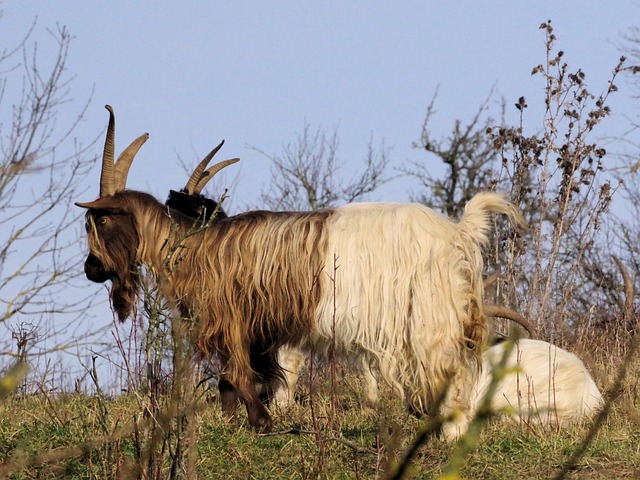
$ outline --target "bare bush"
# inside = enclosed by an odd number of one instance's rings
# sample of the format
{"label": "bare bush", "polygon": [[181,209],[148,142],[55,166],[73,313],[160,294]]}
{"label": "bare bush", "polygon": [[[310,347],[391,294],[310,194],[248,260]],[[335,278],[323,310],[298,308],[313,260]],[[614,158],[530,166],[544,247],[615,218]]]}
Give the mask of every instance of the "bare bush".
{"label": "bare bush", "polygon": [[546,61],[533,68],[532,74],[543,80],[544,92],[541,122],[528,118],[528,103],[523,95],[514,104],[520,119],[514,127],[506,125],[504,101],[500,102],[499,123],[495,122],[487,112],[492,93],[468,123],[457,121],[452,132],[445,141],[434,139],[429,126],[435,111],[435,96],[428,108],[420,141],[416,145],[442,161],[447,168],[445,178],[439,179],[429,175],[428,163],[414,165],[407,173],[418,179],[427,190],[416,199],[458,216],[465,201],[479,189],[509,190],[527,218],[530,228],[523,238],[509,238],[498,224],[498,234],[487,259],[488,267],[507,271],[487,294],[501,303],[511,305],[533,321],[548,339],[565,336],[579,327],[592,327],[595,320],[591,314],[594,303],[606,300],[602,295],[603,277],[593,272],[606,271],[615,277],[615,270],[600,229],[609,214],[609,207],[619,185],[610,171],[611,161],[605,149],[599,145],[598,128],[610,114],[609,99],[617,91],[616,82],[624,67],[624,59],[620,59],[602,93],[598,95],[591,93],[582,69],[571,70],[562,50],[557,49],[551,22],[545,22],[540,27],[545,33]]}
{"label": "bare bush", "polygon": [[389,152],[383,141],[376,149],[372,140],[368,144],[361,171],[348,180],[342,178],[343,163],[338,157],[339,143],[337,128],[329,136],[320,130],[312,132],[309,125],[305,124],[302,133],[298,135],[295,142],[286,145],[281,155],[273,155],[257,150],[272,162],[270,188],[261,194],[261,208],[276,210],[314,210],[363,199],[368,194],[374,191],[389,180],[386,172],[389,162]]}
{"label": "bare bush", "polygon": [[[500,162],[499,154],[486,132],[497,122],[489,114],[490,108],[494,95],[493,90],[479,107],[471,120],[467,122],[456,120],[453,129],[446,139],[435,139],[431,130],[431,125],[436,115],[436,102],[438,94],[437,90],[428,106],[422,129],[420,140],[414,143],[414,147],[425,151],[429,156],[441,161],[447,169],[443,177],[433,175],[430,170],[430,163],[426,161],[412,161],[409,166],[402,169],[405,174],[417,180],[423,190],[410,196],[412,201],[419,202],[441,211],[452,217],[460,217],[466,204],[479,190],[496,189]],[[501,106],[500,120],[504,120],[504,99],[498,99]],[[499,190],[504,189],[504,178]]]}
{"label": "bare bush", "polygon": [[79,231],[80,215],[72,203],[82,189],[82,180],[94,159],[91,153],[94,142],[82,144],[74,140],[73,134],[89,103],[82,106],[69,123],[64,124],[60,119],[65,117],[72,99],[70,92],[72,79],[67,72],[67,65],[71,35],[63,26],[47,32],[51,41],[44,53],[33,38],[36,27],[36,23],[14,46],[6,46],[0,53],[0,204],[0,328],[12,334],[1,336],[0,350],[4,355],[3,363],[15,357],[23,361],[30,356],[64,349],[73,343],[70,333],[80,326],[78,320],[86,311],[91,299],[79,289],[73,290],[74,279],[82,273],[81,259],[77,254],[81,247]]}
{"label": "bare bush", "polygon": [[580,322],[589,320],[585,303],[594,287],[583,280],[586,253],[598,240],[598,232],[617,187],[605,172],[606,150],[597,144],[596,129],[610,113],[609,96],[618,90],[615,83],[623,66],[624,58],[617,64],[603,93],[594,96],[588,89],[586,75],[581,69],[571,70],[565,60],[563,51],[556,49],[552,25],[548,22],[541,25],[546,35],[546,62],[535,67],[531,74],[540,76],[545,83],[544,112],[540,134],[527,134],[524,127],[526,101],[522,96],[515,106],[521,113],[519,126],[512,128],[496,128],[491,133],[496,147],[501,153],[504,174],[510,179],[513,199],[530,208],[530,227],[528,244],[512,244],[513,259],[506,284],[516,286],[522,290],[509,292],[513,300],[520,295],[521,310],[545,329],[549,337],[567,327],[574,327]]}

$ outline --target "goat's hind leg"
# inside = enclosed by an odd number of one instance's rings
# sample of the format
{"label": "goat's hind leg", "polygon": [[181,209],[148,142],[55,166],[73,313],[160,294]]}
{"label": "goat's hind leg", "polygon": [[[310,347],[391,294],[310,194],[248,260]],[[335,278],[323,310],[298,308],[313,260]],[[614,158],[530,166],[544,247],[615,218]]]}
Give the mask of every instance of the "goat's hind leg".
{"label": "goat's hind leg", "polygon": [[[434,386],[435,394],[430,398],[423,398],[417,403],[412,403],[410,391],[405,391],[405,405],[409,413],[418,418],[436,416],[441,424],[440,433],[443,439],[448,442],[456,441],[465,434],[473,417],[473,410],[471,404],[473,382],[475,378],[473,370],[467,366],[461,365],[458,370],[452,373],[439,384]],[[439,405],[439,411],[435,410],[435,405]]]}

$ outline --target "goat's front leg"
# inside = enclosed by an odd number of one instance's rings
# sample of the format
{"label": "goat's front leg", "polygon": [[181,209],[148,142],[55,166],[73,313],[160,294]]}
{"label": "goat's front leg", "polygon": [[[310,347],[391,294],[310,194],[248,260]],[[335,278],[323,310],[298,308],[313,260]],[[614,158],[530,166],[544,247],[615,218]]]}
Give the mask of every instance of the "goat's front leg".
{"label": "goat's front leg", "polygon": [[249,424],[258,431],[263,432],[271,431],[272,426],[272,422],[269,414],[263,404],[253,382],[248,385],[241,388],[236,388],[226,377],[219,380],[218,388],[220,393],[223,415],[230,421],[234,420],[236,410],[239,400],[244,404],[247,410]]}
{"label": "goat's front leg", "polygon": [[272,421],[270,415],[261,401],[256,388],[257,380],[255,371],[252,367],[251,357],[249,348],[244,349],[240,347],[235,349],[235,352],[226,365],[224,378],[228,382],[223,384],[225,390],[222,399],[223,412],[233,415],[238,399],[244,404],[247,410],[249,424],[257,430],[263,432],[272,430]]}
{"label": "goat's front leg", "polygon": [[247,412],[249,424],[259,432],[266,432],[271,430],[272,426],[272,421],[268,412],[262,402],[256,388],[256,383],[254,379],[243,376],[231,377],[224,385],[225,390],[223,394],[221,393],[223,411],[228,417],[233,418],[238,399],[245,405]]}
{"label": "goat's front leg", "polygon": [[251,383],[246,388],[238,389],[242,401],[246,406],[249,424],[259,432],[269,432],[272,428],[272,420],[267,410],[261,400],[257,392],[253,383]]}
{"label": "goat's front leg", "polygon": [[230,421],[234,419],[236,410],[238,403],[238,394],[235,387],[224,377],[219,379],[218,388],[221,400],[222,410],[224,416]]}
{"label": "goat's front leg", "polygon": [[445,441],[449,442],[458,440],[461,436],[465,434],[473,417],[473,412],[471,408],[471,398],[473,386],[476,379],[474,369],[468,365],[463,364],[459,370],[452,376],[441,410],[441,414],[444,420],[442,428],[442,435]]}

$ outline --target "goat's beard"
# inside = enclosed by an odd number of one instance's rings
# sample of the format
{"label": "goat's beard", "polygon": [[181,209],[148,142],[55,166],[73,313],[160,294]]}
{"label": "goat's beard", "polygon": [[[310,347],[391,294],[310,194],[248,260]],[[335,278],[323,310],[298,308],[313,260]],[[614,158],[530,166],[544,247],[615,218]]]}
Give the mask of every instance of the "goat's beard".
{"label": "goat's beard", "polygon": [[133,271],[128,275],[123,277],[117,276],[112,278],[111,300],[112,306],[120,322],[123,322],[131,315],[137,300],[139,287],[139,272]]}

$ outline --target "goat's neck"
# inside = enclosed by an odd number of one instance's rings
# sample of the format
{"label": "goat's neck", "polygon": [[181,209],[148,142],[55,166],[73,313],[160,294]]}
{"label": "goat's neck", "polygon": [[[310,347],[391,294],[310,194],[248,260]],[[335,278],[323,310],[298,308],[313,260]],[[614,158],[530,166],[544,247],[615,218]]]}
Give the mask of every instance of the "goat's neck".
{"label": "goat's neck", "polygon": [[202,234],[197,231],[170,217],[166,210],[160,210],[148,215],[141,215],[137,220],[140,238],[137,254],[138,261],[145,266],[160,279],[170,279],[177,266],[184,254],[185,246],[192,242],[194,237]]}

